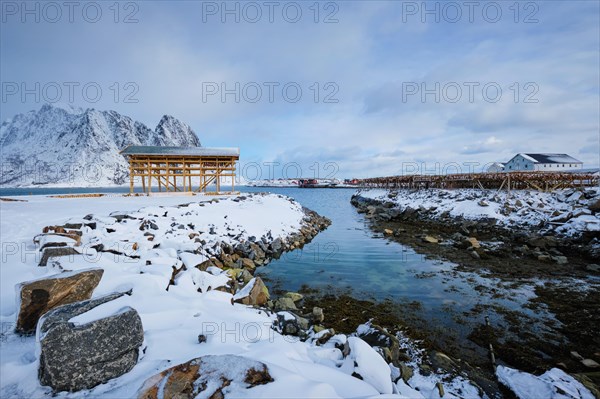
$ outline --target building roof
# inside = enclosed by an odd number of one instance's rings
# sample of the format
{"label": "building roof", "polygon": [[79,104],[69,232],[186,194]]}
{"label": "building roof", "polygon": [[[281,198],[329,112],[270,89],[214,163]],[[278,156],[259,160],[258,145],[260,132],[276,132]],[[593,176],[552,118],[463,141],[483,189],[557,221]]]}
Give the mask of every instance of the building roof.
{"label": "building roof", "polygon": [[216,156],[239,157],[239,148],[233,147],[224,148],[222,147],[184,147],[162,146],[132,146],[125,147],[120,153],[124,155],[165,155],[188,156]]}
{"label": "building roof", "polygon": [[551,153],[531,154],[532,153],[525,154],[521,153],[521,155],[535,163],[549,164],[568,163],[572,164],[575,163],[584,163],[572,157],[567,154],[555,154]]}

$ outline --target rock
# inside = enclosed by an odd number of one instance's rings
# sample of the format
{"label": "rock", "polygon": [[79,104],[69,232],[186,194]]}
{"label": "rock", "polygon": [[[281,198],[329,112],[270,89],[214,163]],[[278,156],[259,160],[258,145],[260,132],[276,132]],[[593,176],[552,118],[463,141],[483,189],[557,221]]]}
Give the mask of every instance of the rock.
{"label": "rock", "polygon": [[489,203],[483,199],[481,199],[478,203],[479,206],[485,207],[489,206]]}
{"label": "rock", "polygon": [[241,258],[241,266],[245,269],[254,270],[256,267],[255,263],[251,259],[245,258]]}
{"label": "rock", "polygon": [[101,269],[93,269],[75,273],[70,272],[60,274],[46,278],[25,282],[18,285],[20,306],[17,321],[16,332],[23,334],[30,334],[35,333],[38,320],[45,313],[52,309],[62,305],[85,300],[90,299],[94,290],[100,282],[104,271]]}
{"label": "rock", "polygon": [[451,374],[460,371],[460,368],[455,361],[445,354],[434,350],[429,353],[429,357],[431,364],[434,370],[441,370],[446,373],[450,373]]}
{"label": "rock", "polygon": [[581,362],[583,365],[589,368],[595,368],[593,369],[600,368],[600,364],[595,361],[591,359],[585,359],[581,360]]}
{"label": "rock", "polygon": [[593,203],[590,205],[589,205],[588,209],[594,213],[596,213],[600,212],[600,199],[599,199]]}
{"label": "rock", "polygon": [[[198,265],[197,268],[202,271],[206,271],[209,267],[218,267],[214,262],[210,260],[206,260]],[[221,266],[220,268],[222,268],[222,263]]]}
{"label": "rock", "polygon": [[592,272],[600,273],[600,265],[596,264],[590,264],[586,266],[586,270]]}
{"label": "rock", "polygon": [[568,263],[568,258],[564,256],[553,256],[552,259],[555,262],[560,265],[564,265]]}
{"label": "rock", "polygon": [[311,318],[313,322],[318,323],[320,323],[324,321],[324,313],[322,308],[318,307],[313,307]]}
{"label": "rock", "polygon": [[372,347],[389,348],[391,358],[385,361],[392,363],[396,366],[399,366],[400,349],[399,342],[396,336],[395,336],[380,326],[368,323],[361,326],[357,329],[357,335]]}
{"label": "rock", "polygon": [[471,248],[480,248],[481,246],[477,239],[474,237],[470,237],[465,240]]}
{"label": "rock", "polygon": [[72,323],[70,319],[83,314],[102,304],[123,296],[126,293],[115,293],[96,299],[64,305],[56,308],[45,314],[39,322],[37,339],[40,345],[39,374],[40,384],[52,387],[54,391],[76,391],[88,389],[129,372],[137,364],[139,348],[143,343],[143,327],[138,313],[130,307],[124,307],[114,314],[79,325]]}
{"label": "rock", "polygon": [[472,258],[476,259],[480,259],[480,255],[474,250],[470,251],[470,254]]}
{"label": "rock", "polygon": [[566,199],[566,202],[571,203],[571,202],[575,202],[582,198],[583,194],[581,191],[577,191],[572,194]]}
{"label": "rock", "polygon": [[401,379],[407,384],[414,374],[414,372],[412,368],[408,366],[404,363],[400,363]]}
{"label": "rock", "polygon": [[451,239],[456,242],[462,242],[466,237],[460,233],[456,232],[451,235]]}
{"label": "rock", "polygon": [[387,235],[393,235],[394,233],[394,231],[390,229],[384,229],[384,234]]}
{"label": "rock", "polygon": [[198,343],[203,343],[207,342],[207,338],[206,335],[202,334],[198,335]]}
{"label": "rock", "polygon": [[438,393],[440,398],[444,397],[445,394],[444,389],[442,383],[438,381],[436,384],[437,390],[438,388]]}
{"label": "rock", "polygon": [[593,380],[596,380],[598,377],[598,372],[591,373],[585,373],[573,374],[573,376],[593,394],[595,398],[600,398],[600,390],[597,384],[595,384]]}
{"label": "rock", "polygon": [[538,261],[547,262],[551,260],[551,257],[548,255],[540,255],[538,256],[537,257]]}
{"label": "rock", "polygon": [[282,310],[297,310],[297,308],[294,302],[290,297],[284,297],[286,296],[279,298],[275,301],[274,307],[275,305],[275,310],[279,311]]}
{"label": "rock", "polygon": [[273,253],[277,253],[281,252],[283,244],[281,238],[276,238],[271,244],[270,246],[271,250]]}
{"label": "rock", "polygon": [[57,257],[71,256],[76,255],[81,256],[81,253],[77,252],[74,248],[70,247],[49,247],[44,249],[40,262],[38,266],[47,266],[48,261],[50,258]]}
{"label": "rock", "polygon": [[277,313],[277,320],[275,325],[279,327],[278,331],[284,335],[300,335],[310,327],[309,320],[287,311],[281,311]]}
{"label": "rock", "polygon": [[531,238],[528,242],[529,246],[532,247],[537,247],[543,250],[549,249],[550,248],[554,248],[557,246],[557,242],[555,238],[550,236],[545,236],[543,237],[537,237]]}
{"label": "rock", "polygon": [[591,215],[592,211],[588,210],[590,209],[583,208],[579,208],[574,210],[571,212],[571,217],[574,218],[578,218],[578,217],[587,215]]}
{"label": "rock", "polygon": [[315,333],[320,333],[322,331],[326,330],[324,326],[320,325],[313,325],[313,329]]}
{"label": "rock", "polygon": [[293,302],[297,302],[303,299],[303,295],[295,292],[286,292],[283,297],[290,298]]}
{"label": "rock", "polygon": [[423,241],[429,243],[437,244],[440,241],[434,237],[427,235],[423,237]]}
{"label": "rock", "polygon": [[302,330],[307,330],[310,328],[310,324],[309,320],[305,318],[294,314],[298,327]]}
{"label": "rock", "polygon": [[584,359],[579,353],[575,351],[571,351],[570,354],[573,358],[580,361]]}
{"label": "rock", "polygon": [[335,330],[333,328],[325,329],[324,327],[320,326],[313,326],[314,330],[317,334],[316,338],[319,345],[323,345],[324,344],[336,334]]}
{"label": "rock", "polygon": [[266,304],[269,299],[269,293],[267,288],[260,277],[256,277],[249,281],[243,289],[238,292],[234,295],[234,302],[241,303],[247,305],[254,305],[261,306]]}
{"label": "rock", "polygon": [[360,338],[350,336],[347,340],[350,350],[349,354],[346,360],[350,365],[354,365],[354,370],[352,375],[356,375],[375,388],[379,393],[388,395],[393,393],[393,385],[391,379],[391,370],[386,362],[380,355],[380,354]]}
{"label": "rock", "polygon": [[149,399],[176,398],[180,399],[201,397],[215,399],[222,399],[228,397],[249,396],[244,391],[249,388],[269,383],[274,380],[270,375],[267,366],[263,363],[243,357],[232,355],[210,355],[193,359],[187,362],[168,369],[146,380],[137,394],[138,399]]}

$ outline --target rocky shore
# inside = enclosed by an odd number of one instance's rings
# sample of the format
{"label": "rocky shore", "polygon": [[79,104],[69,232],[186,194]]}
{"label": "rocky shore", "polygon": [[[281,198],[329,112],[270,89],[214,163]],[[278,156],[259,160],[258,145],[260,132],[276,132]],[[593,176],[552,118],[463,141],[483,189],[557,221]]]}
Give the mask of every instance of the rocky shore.
{"label": "rocky shore", "polygon": [[[595,222],[600,219],[600,193],[595,189],[583,189],[541,195],[527,192],[514,192],[507,198],[505,193],[480,190],[456,190],[390,191],[380,190],[358,192],[350,200],[359,212],[364,214],[374,232],[412,248],[427,257],[456,263],[455,270],[476,273],[486,279],[497,279],[504,284],[529,290],[533,285],[534,297],[527,306],[534,311],[549,311],[559,322],[553,323],[543,335],[535,332],[532,326],[511,308],[494,308],[513,324],[509,332],[496,325],[478,327],[471,332],[469,339],[484,349],[492,344],[498,357],[512,366],[538,374],[555,366],[576,375],[597,393],[600,380],[598,375],[600,356],[597,349],[600,343],[595,326],[600,324],[600,230]],[[462,357],[459,349],[449,353],[454,358]],[[484,305],[479,308],[480,317],[486,314]],[[502,295],[500,289],[492,295]]]}
{"label": "rocky shore", "polygon": [[[494,191],[476,190],[428,190],[408,192],[394,191],[373,194],[369,191],[356,193],[351,200],[352,204],[369,219],[375,222],[401,222],[405,224],[417,224],[422,226],[423,234],[417,239],[425,243],[462,248],[474,259],[504,258],[530,259],[546,263],[547,268],[557,273],[563,272],[570,275],[574,272],[600,273],[600,217],[600,193],[596,188],[578,191],[574,190],[542,196],[528,192],[513,192],[512,196]],[[389,235],[397,236],[403,233],[402,228],[385,232]],[[424,234],[428,227],[438,235]],[[498,272],[519,272],[502,268]]]}
{"label": "rocky shore", "polygon": [[[3,213],[2,232],[14,236],[15,244],[2,260],[2,323],[16,319],[13,329],[2,329],[2,380],[0,391],[3,397],[37,397],[59,393],[65,397],[95,396],[152,398],[175,397],[283,396],[320,397],[372,397],[382,394],[400,398],[500,397],[503,388],[476,367],[427,344],[425,336],[417,341],[387,305],[376,308],[348,297],[315,297],[308,289],[298,292],[270,292],[255,270],[288,251],[301,248],[330,224],[329,220],[283,196],[271,194],[252,194],[181,204],[174,197],[170,205],[155,199],[141,199],[151,203],[135,211],[105,211],[131,208],[137,199],[76,199],[72,202],[89,211],[83,217],[58,220],[53,211],[69,215],[61,200],[36,200],[15,204],[10,213]],[[578,382],[555,368],[542,385],[555,394]],[[517,393],[521,381],[537,381],[536,377],[504,367],[502,374],[505,384]],[[18,215],[41,209],[31,227],[19,225]],[[21,257],[19,234],[33,238],[34,247],[23,246],[32,256]],[[7,304],[6,292],[13,286],[17,287],[18,300]]]}

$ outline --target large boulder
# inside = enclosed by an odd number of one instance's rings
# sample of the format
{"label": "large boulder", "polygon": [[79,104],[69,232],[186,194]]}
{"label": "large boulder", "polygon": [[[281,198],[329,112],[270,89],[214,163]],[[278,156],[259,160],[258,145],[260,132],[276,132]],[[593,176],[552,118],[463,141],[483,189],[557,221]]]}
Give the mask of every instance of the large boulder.
{"label": "large boulder", "polygon": [[269,293],[267,288],[260,277],[256,277],[249,281],[240,291],[235,294],[234,299],[235,302],[240,303],[247,305],[254,305],[261,306],[266,304],[270,297]]}
{"label": "large boulder", "polygon": [[214,356],[210,355],[193,359],[187,362],[168,369],[146,380],[138,394],[138,399],[191,398],[199,397],[215,399],[221,399],[226,397],[253,396],[243,392],[247,389],[269,383],[273,381],[265,364],[242,357],[231,355],[224,355]]}
{"label": "large boulder", "polygon": [[31,334],[35,333],[38,320],[43,314],[56,307],[71,303],[89,299],[102,278],[103,273],[103,269],[92,269],[79,272],[70,272],[60,274],[46,278],[25,282],[17,285],[18,297],[20,301],[19,312],[17,319],[16,332],[23,334]]}
{"label": "large boulder", "polygon": [[[127,293],[115,293],[96,299],[64,305],[48,312],[39,322],[37,339],[40,348],[39,371],[40,384],[52,387],[54,391],[77,391],[90,388],[127,373],[137,364],[139,349],[143,342],[143,327],[138,312],[127,306],[108,312],[95,312],[86,317],[85,313],[90,311],[98,306],[121,297]],[[82,324],[73,323],[72,319],[81,315]]]}

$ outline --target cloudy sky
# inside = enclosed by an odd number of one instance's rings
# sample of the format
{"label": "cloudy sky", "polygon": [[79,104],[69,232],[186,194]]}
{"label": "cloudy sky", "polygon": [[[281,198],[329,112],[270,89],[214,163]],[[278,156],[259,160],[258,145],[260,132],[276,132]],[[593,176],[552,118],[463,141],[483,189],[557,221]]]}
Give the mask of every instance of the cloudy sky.
{"label": "cloudy sky", "polygon": [[61,2],[2,2],[1,46],[2,120],[56,101],[86,108],[113,109],[154,127],[163,114],[171,114],[192,126],[205,146],[240,146],[243,165],[265,164],[262,177],[266,179],[268,170],[295,177],[299,166],[304,176],[362,177],[395,174],[416,168],[425,171],[506,160],[518,152],[566,152],[592,166],[598,166],[600,154],[600,10],[598,1],[490,2],[412,2],[390,1],[291,2],[240,2],[161,1],[144,2],[74,2],[70,7]]}

